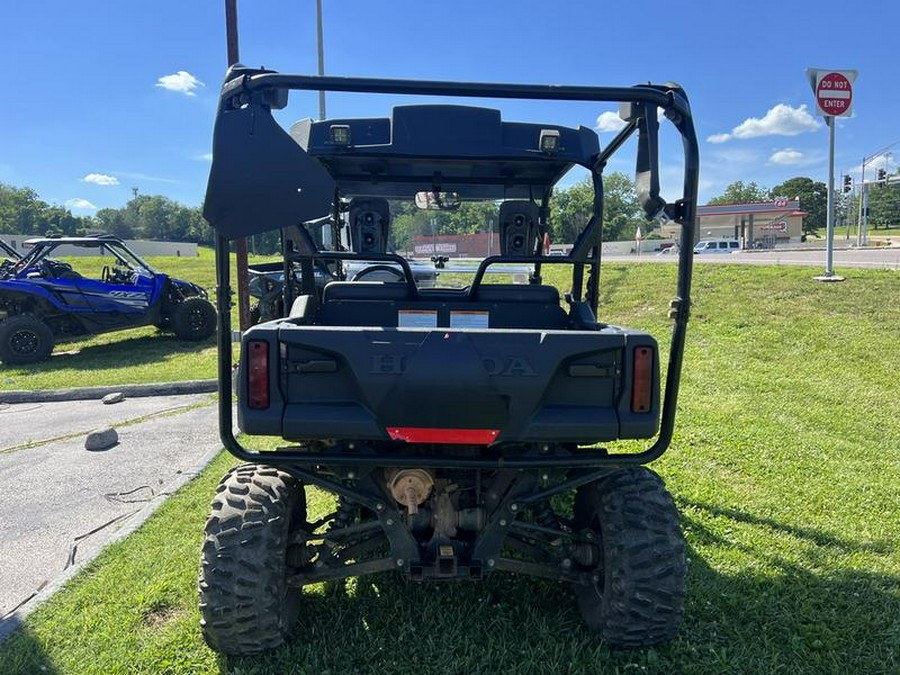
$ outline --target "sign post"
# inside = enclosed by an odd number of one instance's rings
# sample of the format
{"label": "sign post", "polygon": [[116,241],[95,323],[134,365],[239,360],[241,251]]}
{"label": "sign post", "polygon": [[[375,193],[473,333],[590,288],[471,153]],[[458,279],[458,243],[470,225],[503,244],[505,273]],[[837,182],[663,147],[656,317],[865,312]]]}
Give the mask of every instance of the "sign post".
{"label": "sign post", "polygon": [[808,68],[806,72],[816,99],[817,108],[829,128],[829,156],[826,241],[826,266],[824,275],[816,277],[817,280],[829,282],[843,281],[843,277],[834,276],[833,265],[834,212],[834,152],[836,117],[849,116],[852,110],[853,94],[853,84],[858,74],[857,70],[831,70]]}

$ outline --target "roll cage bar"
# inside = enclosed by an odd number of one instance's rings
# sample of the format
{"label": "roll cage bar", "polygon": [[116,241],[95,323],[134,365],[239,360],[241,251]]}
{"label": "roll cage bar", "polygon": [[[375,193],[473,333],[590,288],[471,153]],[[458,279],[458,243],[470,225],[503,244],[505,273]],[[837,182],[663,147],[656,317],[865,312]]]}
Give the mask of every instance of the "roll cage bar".
{"label": "roll cage bar", "polygon": [[155,275],[160,273],[134,252],[120,239],[112,235],[102,235],[97,237],[57,237],[30,239],[24,242],[32,247],[28,252],[17,261],[15,267],[18,270],[26,269],[38,263],[47,257],[59,246],[68,245],[85,248],[98,248],[105,247],[116,260],[130,269],[134,269],[138,266]]}
{"label": "roll cage bar", "polygon": [[[577,238],[569,256],[552,260],[541,256],[485,258],[479,266],[472,285],[480,284],[487,267],[498,262],[534,263],[536,276],[545,262],[573,264],[572,302],[581,302],[582,294],[596,317],[598,310],[603,204],[602,171],[614,153],[637,131],[638,139],[635,180],[637,198],[647,216],[680,223],[682,242],[694,242],[699,172],[699,148],[688,98],[678,84],[612,87],[454,82],[291,75],[237,65],[229,69],[222,87],[215,128],[213,160],[203,214],[217,232],[216,241],[218,325],[219,424],[221,441],[232,454],[246,461],[258,461],[262,453],[246,449],[233,434],[229,239],[319,218],[331,210],[337,215],[336,194],[326,170],[281,129],[271,116],[271,110],[286,108],[289,90],[506,99],[618,102],[625,127],[590,162],[594,193],[593,216]],[[641,452],[611,454],[602,449],[584,451],[566,458],[536,456],[467,458],[393,454],[390,458],[325,452],[307,453],[290,449],[278,452],[277,461],[297,467],[304,465],[378,464],[384,466],[451,466],[459,468],[532,468],[544,466],[601,467],[644,464],[661,456],[672,440],[689,311],[693,257],[690,245],[680,247],[676,296],[671,303],[670,317],[674,320],[659,433],[651,446]],[[681,135],[685,161],[682,197],[671,204],[660,197],[658,159],[658,107]],[[355,258],[360,256],[338,252],[301,251],[297,258]],[[412,280],[407,262],[398,256],[368,256],[364,259],[397,262]],[[306,179],[298,190],[297,174]],[[585,294],[584,266],[589,268]]]}

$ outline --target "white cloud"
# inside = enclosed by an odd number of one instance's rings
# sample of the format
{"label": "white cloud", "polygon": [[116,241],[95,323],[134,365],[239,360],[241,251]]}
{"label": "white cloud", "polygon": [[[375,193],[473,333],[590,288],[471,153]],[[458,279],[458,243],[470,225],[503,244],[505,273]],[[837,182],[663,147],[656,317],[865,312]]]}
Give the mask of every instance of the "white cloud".
{"label": "white cloud", "polygon": [[171,91],[182,93],[188,96],[195,96],[194,90],[205,85],[193,75],[186,71],[178,71],[177,73],[160,77],[155,85]]}
{"label": "white cloud", "polygon": [[626,123],[619,117],[618,113],[610,111],[602,112],[597,118],[596,123],[596,129],[601,132],[613,132],[618,131],[625,127]]}
{"label": "white cloud", "polygon": [[102,186],[114,186],[119,185],[119,180],[114,176],[96,173],[91,173],[82,178],[83,182],[91,183]]}
{"label": "white cloud", "polygon": [[95,210],[98,208],[88,200],[81,198],[71,198],[64,203],[66,207],[72,210]]}
{"label": "white cloud", "polygon": [[[597,118],[595,127],[597,131],[602,133],[607,132],[617,132],[624,128],[627,123],[621,119],[617,112],[607,111],[600,114]],[[665,110],[659,106],[657,109],[657,116],[660,122],[664,122]]]}
{"label": "white cloud", "polygon": [[116,171],[117,175],[137,181],[145,181],[158,182],[172,184],[180,184],[181,181],[169,178],[150,175],[138,172]]}
{"label": "white cloud", "polygon": [[203,153],[194,157],[195,160],[198,161],[207,162],[212,161],[213,156],[211,152],[206,152],[208,153]]}
{"label": "white cloud", "polygon": [[761,118],[752,117],[747,119],[728,133],[713,134],[706,140],[711,143],[721,143],[733,139],[747,139],[774,135],[787,136],[793,136],[819,129],[824,125],[808,112],[805,104],[795,108],[785,104],[778,104],[772,108]]}
{"label": "white cloud", "polygon": [[800,151],[790,148],[775,151],[769,158],[768,163],[784,165],[796,165],[805,163],[807,161],[807,157]]}

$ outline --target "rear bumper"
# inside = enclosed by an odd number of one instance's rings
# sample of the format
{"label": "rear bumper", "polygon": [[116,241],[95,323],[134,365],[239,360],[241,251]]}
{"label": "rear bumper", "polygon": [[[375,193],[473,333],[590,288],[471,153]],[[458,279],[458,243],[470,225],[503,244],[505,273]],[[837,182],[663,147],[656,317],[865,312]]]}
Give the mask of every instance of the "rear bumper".
{"label": "rear bumper", "polygon": [[[495,431],[493,443],[591,443],[652,437],[658,432],[660,412],[658,352],[656,342],[647,334],[611,326],[598,331],[427,329],[304,326],[278,320],[255,327],[245,335],[244,351],[248,340],[266,341],[273,366],[269,372],[270,404],[265,410],[249,409],[245,396],[239,395],[238,417],[240,430],[250,434],[276,436],[291,440],[319,440],[404,441],[403,434],[391,433],[391,429],[428,429],[451,444],[474,430]],[[634,413],[631,409],[632,352],[635,348],[648,346],[654,349],[652,406],[648,412]],[[247,391],[247,373],[242,370],[239,387]]]}

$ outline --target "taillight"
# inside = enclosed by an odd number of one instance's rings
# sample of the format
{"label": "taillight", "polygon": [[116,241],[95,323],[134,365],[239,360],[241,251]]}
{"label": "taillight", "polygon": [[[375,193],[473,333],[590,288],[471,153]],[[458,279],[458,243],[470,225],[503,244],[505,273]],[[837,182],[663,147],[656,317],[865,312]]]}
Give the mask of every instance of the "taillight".
{"label": "taillight", "polygon": [[269,407],[269,351],[267,342],[260,340],[252,340],[247,343],[248,391],[248,406],[252,409],[264,409]]}
{"label": "taillight", "polygon": [[638,347],[634,349],[633,368],[632,401],[631,410],[636,413],[645,413],[651,410],[653,391],[653,375],[654,349],[650,347]]}

